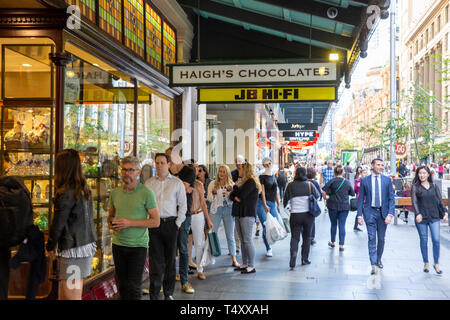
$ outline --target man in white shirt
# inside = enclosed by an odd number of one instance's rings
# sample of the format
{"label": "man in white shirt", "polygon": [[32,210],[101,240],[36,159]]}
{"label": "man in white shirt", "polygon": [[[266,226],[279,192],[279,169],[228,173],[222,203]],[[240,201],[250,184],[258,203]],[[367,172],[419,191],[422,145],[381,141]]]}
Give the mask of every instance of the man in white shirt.
{"label": "man in white shirt", "polygon": [[169,156],[163,153],[155,155],[156,175],[145,182],[145,186],[152,190],[155,195],[160,215],[161,220],[159,228],[150,229],[150,247],[149,251],[150,261],[150,300],[159,300],[161,285],[163,285],[164,296],[166,300],[173,300],[173,295],[176,279],[176,257],[178,230],[186,218],[187,206],[186,190],[182,181],[169,173]]}

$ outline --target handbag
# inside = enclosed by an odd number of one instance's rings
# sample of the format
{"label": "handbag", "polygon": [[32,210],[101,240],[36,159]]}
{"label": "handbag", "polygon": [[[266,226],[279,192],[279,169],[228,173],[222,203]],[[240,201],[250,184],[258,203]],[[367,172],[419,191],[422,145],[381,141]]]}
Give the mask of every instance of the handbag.
{"label": "handbag", "polygon": [[350,199],[350,211],[357,211],[357,200],[359,199],[355,198],[351,198],[353,199]]}
{"label": "handbag", "polygon": [[316,198],[314,196],[311,191],[311,183],[309,183],[309,213],[315,217],[317,217],[321,214],[321,210],[318,203]]}
{"label": "handbag", "polygon": [[208,233],[208,240],[211,251],[211,254],[215,257],[217,257],[221,255],[221,249],[219,240],[217,235],[215,232],[212,232]]}
{"label": "handbag", "polygon": [[434,184],[435,192],[437,200],[438,211],[439,213],[439,218],[442,219],[444,218],[446,212],[445,211],[445,206],[444,206],[440,197],[438,193],[437,187],[436,184]]}

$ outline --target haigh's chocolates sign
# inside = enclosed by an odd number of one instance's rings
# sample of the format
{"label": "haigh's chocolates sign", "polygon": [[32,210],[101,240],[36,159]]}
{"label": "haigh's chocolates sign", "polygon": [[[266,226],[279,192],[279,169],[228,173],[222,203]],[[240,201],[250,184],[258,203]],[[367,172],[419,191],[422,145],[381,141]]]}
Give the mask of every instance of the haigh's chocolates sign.
{"label": "haigh's chocolates sign", "polygon": [[295,84],[317,82],[335,82],[337,79],[337,68],[335,63],[323,62],[325,63],[276,63],[254,64],[179,64],[170,65],[170,86],[205,86],[259,84],[285,84],[290,83]]}

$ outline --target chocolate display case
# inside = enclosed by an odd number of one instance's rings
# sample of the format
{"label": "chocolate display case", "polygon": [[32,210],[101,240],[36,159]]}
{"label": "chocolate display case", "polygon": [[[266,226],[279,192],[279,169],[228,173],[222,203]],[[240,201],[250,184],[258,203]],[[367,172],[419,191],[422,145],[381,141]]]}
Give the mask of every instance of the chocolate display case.
{"label": "chocolate display case", "polygon": [[0,171],[2,175],[13,176],[21,180],[31,193],[35,222],[44,233],[48,234],[48,221],[51,221],[53,184],[54,145],[53,147],[54,135],[53,127],[54,119],[54,105],[52,100],[27,100],[5,99],[1,108],[1,156]]}
{"label": "chocolate display case", "polygon": [[[1,175],[13,176],[22,182],[30,192],[33,206],[34,222],[44,233],[46,240],[48,236],[49,222],[52,218],[53,176],[54,152],[54,100],[32,100],[4,99],[1,108],[1,138],[0,169]],[[25,264],[16,270],[10,269],[9,299],[23,299],[25,294],[28,274],[30,268],[29,264]],[[51,274],[52,270],[49,266],[46,271],[46,280],[39,287],[36,298],[40,299],[48,297],[52,289]],[[52,265],[51,257],[46,257],[48,266]],[[12,255],[16,253],[14,247]]]}
{"label": "chocolate display case", "polygon": [[94,220],[97,233],[97,251],[93,259],[91,278],[95,278],[99,274],[113,267],[112,250],[112,231],[110,230],[107,222],[109,205],[108,200],[112,189],[118,185],[118,162],[105,160],[99,153],[97,148],[92,146],[80,152],[83,172],[91,189],[94,209]]}

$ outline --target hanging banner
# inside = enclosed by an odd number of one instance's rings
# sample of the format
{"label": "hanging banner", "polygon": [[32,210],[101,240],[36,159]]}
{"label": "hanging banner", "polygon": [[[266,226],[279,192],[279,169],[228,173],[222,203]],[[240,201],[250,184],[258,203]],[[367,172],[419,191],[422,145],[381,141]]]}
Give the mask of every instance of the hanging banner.
{"label": "hanging banner", "polygon": [[264,88],[204,88],[198,90],[198,104],[205,103],[248,103],[291,102],[296,102],[335,101],[336,97],[336,87],[294,87],[276,88],[266,87]]}
{"label": "hanging banner", "polygon": [[169,64],[170,72],[169,86],[212,86],[223,85],[227,86],[234,85],[257,84],[285,84],[289,83],[293,84],[317,82],[337,82],[337,64],[328,62],[310,63],[268,63],[240,64],[236,63],[222,64]]}

